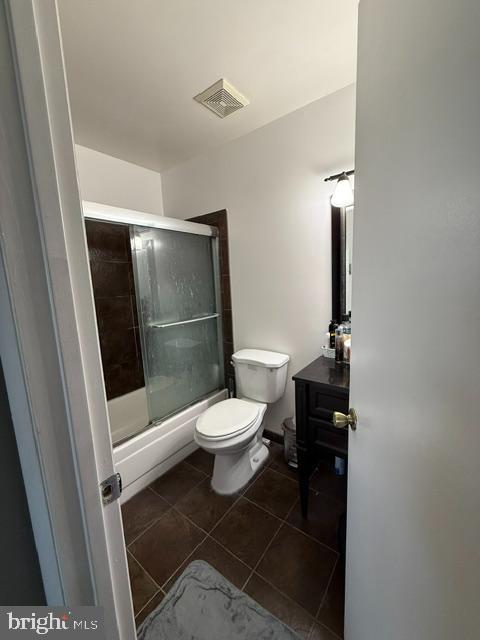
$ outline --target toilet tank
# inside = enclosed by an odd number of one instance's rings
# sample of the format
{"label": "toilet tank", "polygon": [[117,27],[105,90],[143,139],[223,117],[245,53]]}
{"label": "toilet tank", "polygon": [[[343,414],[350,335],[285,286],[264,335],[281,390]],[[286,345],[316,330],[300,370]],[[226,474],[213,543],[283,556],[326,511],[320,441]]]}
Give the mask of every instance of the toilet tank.
{"label": "toilet tank", "polygon": [[234,364],[236,381],[237,395],[240,398],[250,399],[266,403],[273,403],[282,397],[285,391],[289,356],[281,353],[254,349],[244,349],[234,353],[232,359]]}

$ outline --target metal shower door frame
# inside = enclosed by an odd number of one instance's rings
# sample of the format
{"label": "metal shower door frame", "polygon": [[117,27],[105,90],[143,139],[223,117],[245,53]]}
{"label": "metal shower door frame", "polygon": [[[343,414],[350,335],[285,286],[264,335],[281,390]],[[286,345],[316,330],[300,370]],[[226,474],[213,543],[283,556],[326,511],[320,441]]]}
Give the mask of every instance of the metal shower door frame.
{"label": "metal shower door frame", "polygon": [[[218,350],[219,356],[220,380],[225,380],[223,338],[223,317],[221,295],[220,254],[218,231],[215,227],[205,224],[192,222],[174,218],[106,205],[89,201],[82,201],[84,216],[87,219],[120,224],[129,225],[130,229],[130,238],[133,260],[135,264],[134,272],[135,288],[137,307],[140,313],[139,287],[136,262],[137,258],[134,227],[138,226],[155,229],[161,229],[183,233],[207,236],[211,238],[216,313],[209,316],[167,324],[161,326],[171,326],[203,321],[216,317],[217,321]],[[210,396],[225,387],[225,384],[210,392],[205,396],[200,397],[168,414],[157,419],[153,419],[146,428],[157,425],[179,412]],[[141,343],[144,374],[146,365],[146,346],[143,331],[141,331]]]}

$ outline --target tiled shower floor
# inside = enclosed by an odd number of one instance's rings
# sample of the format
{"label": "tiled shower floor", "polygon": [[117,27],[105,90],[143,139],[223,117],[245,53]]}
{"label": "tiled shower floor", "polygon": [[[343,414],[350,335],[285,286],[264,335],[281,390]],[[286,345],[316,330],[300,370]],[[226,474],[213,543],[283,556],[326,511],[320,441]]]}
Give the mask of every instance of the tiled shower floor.
{"label": "tiled shower floor", "polygon": [[204,559],[228,579],[296,631],[299,636],[313,640],[332,640],[343,636],[344,584],[344,569],[338,552],[337,531],[339,516],[345,512],[346,479],[336,477],[329,464],[323,461],[312,476],[308,521],[303,521],[300,513],[296,475],[284,462],[280,445],[272,443],[268,463],[248,487],[237,495],[228,497],[216,495],[209,487],[214,458],[202,450],[198,450],[125,504],[122,509],[132,591],[137,625],[157,606],[183,569],[194,559]]}

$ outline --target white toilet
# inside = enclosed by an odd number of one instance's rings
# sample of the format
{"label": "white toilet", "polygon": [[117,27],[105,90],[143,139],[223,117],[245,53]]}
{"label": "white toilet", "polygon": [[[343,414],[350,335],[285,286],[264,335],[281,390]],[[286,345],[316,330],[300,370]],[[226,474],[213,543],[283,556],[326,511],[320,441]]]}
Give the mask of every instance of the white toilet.
{"label": "white toilet", "polygon": [[268,450],[262,440],[264,414],[268,403],[274,403],[283,396],[286,384],[289,356],[281,353],[252,349],[243,349],[233,354],[232,358],[235,370],[237,397],[222,401],[209,408],[197,418],[194,436],[196,443],[205,450],[215,455],[214,468],[211,485],[217,493],[226,495],[233,494],[247,484],[250,479],[268,458]]}

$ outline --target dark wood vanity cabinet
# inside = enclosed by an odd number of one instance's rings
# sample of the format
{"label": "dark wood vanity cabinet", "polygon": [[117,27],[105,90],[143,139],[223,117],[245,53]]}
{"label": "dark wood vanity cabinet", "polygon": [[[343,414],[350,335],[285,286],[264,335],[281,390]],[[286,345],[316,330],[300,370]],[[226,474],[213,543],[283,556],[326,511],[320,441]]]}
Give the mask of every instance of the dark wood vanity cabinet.
{"label": "dark wood vanity cabinet", "polygon": [[348,452],[348,430],[334,428],[332,421],[333,411],[348,413],[349,405],[349,366],[337,364],[331,358],[319,357],[294,376],[296,405],[296,432],[301,505],[303,517],[307,517],[309,484],[310,475],[319,456],[324,451],[328,451],[336,456],[347,458]]}

